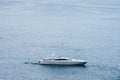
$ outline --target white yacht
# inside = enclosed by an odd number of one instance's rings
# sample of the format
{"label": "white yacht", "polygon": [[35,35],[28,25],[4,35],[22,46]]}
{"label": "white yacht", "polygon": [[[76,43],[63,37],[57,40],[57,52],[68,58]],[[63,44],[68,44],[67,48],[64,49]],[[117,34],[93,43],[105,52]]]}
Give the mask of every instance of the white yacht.
{"label": "white yacht", "polygon": [[72,59],[65,57],[58,56],[54,56],[51,58],[45,59],[41,59],[39,62],[39,64],[44,65],[84,65],[88,62],[86,60]]}

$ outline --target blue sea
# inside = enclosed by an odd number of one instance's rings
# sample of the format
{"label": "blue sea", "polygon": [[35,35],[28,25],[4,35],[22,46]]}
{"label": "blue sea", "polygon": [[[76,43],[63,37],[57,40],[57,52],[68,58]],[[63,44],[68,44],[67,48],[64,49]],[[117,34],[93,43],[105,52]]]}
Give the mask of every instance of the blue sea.
{"label": "blue sea", "polygon": [[[0,80],[120,80],[120,0],[0,0]],[[77,66],[46,66],[42,65],[24,64],[24,62],[36,62],[43,58],[48,57],[54,53],[63,56],[78,59],[83,59],[88,61],[85,67]]]}

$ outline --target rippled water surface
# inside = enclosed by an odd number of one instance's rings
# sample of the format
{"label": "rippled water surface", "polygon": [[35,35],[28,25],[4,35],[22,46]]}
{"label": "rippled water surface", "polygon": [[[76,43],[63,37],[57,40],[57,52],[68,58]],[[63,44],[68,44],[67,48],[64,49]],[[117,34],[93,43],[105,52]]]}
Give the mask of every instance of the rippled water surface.
{"label": "rippled water surface", "polygon": [[[61,0],[0,0],[0,80],[120,80],[120,1],[118,0]],[[47,57],[53,53],[60,55],[70,57],[70,58],[83,59],[87,60],[88,62],[85,67],[75,66],[44,66],[40,65],[24,64],[24,62],[34,62],[39,60],[42,58]]]}

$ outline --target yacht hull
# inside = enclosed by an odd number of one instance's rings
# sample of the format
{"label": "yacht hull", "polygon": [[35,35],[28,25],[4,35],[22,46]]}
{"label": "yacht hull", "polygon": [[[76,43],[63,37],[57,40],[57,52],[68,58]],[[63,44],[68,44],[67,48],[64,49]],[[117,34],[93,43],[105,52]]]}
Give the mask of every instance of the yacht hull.
{"label": "yacht hull", "polygon": [[42,65],[84,65],[88,62],[78,62],[80,61],[76,62],[73,61],[69,62],[61,62],[49,61],[39,61],[39,64]]}

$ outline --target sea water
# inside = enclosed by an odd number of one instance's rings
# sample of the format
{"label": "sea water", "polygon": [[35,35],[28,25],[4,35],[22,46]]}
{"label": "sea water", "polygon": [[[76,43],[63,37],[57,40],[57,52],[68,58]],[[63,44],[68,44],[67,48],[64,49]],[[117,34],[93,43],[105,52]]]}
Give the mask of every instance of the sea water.
{"label": "sea water", "polygon": [[[120,80],[120,1],[118,0],[79,0],[0,0],[0,80]],[[67,57],[78,59],[83,59],[88,61],[85,67],[75,66],[46,66],[40,65],[24,64],[24,62],[37,62],[42,58],[46,58],[53,54],[53,53]]]}

